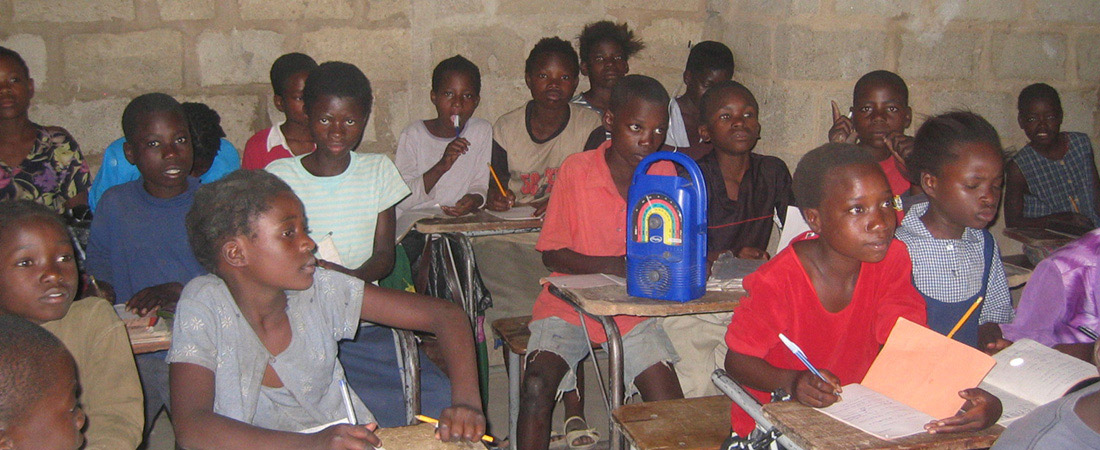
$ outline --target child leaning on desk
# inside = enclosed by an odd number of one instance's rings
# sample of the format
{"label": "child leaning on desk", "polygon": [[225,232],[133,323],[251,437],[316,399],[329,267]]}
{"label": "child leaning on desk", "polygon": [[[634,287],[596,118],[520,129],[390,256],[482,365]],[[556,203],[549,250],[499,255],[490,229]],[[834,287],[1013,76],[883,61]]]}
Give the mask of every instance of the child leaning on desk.
{"label": "child leaning on desk", "polygon": [[[626,198],[634,170],[643,158],[657,150],[663,143],[668,122],[668,94],[656,79],[632,74],[620,80],[613,91],[609,110],[604,113],[603,119],[613,138],[594,150],[570,156],[562,165],[536,249],[542,252],[544,264],[556,274],[608,273],[623,276],[625,272],[626,218]],[[518,449],[547,449],[550,421],[555,401],[555,391],[563,392],[577,389],[572,370],[589,352],[589,341],[601,343],[607,341],[603,328],[597,321],[584,316],[584,329],[576,311],[544,287],[534,306],[518,420]],[[614,318],[623,335],[625,382],[629,392],[636,386],[645,401],[681,398],[682,393],[672,365],[677,358],[669,338],[655,319],[621,315]],[[651,173],[675,176],[675,170],[670,163],[657,163]]]}
{"label": "child leaning on desk", "polygon": [[[841,386],[861,381],[900,316],[923,325],[926,319],[924,302],[912,284],[910,262],[906,245],[893,239],[895,220],[891,190],[881,169],[873,158],[858,147],[848,144],[826,144],[806,154],[796,168],[792,188],[811,232],[797,238],[791,245],[744,280],[748,295],[734,313],[726,338],[729,348],[724,369],[762,402],[769,401],[769,392],[779,392],[811,407],[826,407],[842,399]],[[959,393],[967,401],[958,415],[929,423],[926,428],[930,433],[978,430],[993,424],[1002,413],[999,399],[979,389],[968,389]],[[780,332],[802,347],[809,361],[819,367],[827,382],[813,375],[779,339]],[[732,431],[745,438],[754,426],[752,419],[735,404],[731,411]]]}
{"label": "child leaning on desk", "polygon": [[298,432],[347,418],[341,385],[346,376],[336,357],[338,340],[354,338],[360,319],[390,326],[429,332],[438,336],[455,385],[452,405],[441,412],[438,436],[445,441],[477,441],[485,432],[470,325],[460,307],[438,299],[377,287],[354,277],[320,267],[313,254],[317,246],[309,236],[302,203],[287,184],[267,172],[241,170],[198,190],[195,207],[187,215],[188,236],[197,258],[212,274],[193,279],[184,289],[179,302],[169,355],[174,429],[179,443],[185,448],[362,449],[382,444],[372,432],[377,426],[357,394],[349,398],[360,424],[331,425],[316,433],[304,434]]}

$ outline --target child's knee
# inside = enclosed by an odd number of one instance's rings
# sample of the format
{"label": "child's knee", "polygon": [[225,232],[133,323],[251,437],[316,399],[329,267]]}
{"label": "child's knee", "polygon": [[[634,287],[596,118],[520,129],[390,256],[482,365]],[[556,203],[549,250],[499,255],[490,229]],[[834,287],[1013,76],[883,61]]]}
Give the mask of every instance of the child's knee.
{"label": "child's knee", "polygon": [[534,351],[527,356],[527,362],[521,388],[521,395],[524,400],[532,400],[549,398],[553,397],[562,380],[569,370],[567,363],[559,356],[551,352],[541,351]]}

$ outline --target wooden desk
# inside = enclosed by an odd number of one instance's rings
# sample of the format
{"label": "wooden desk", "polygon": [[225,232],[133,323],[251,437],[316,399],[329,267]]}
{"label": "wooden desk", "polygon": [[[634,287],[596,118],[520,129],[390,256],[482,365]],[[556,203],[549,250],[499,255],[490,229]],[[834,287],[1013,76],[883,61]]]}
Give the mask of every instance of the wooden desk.
{"label": "wooden desk", "polygon": [[525,220],[507,220],[498,218],[483,210],[479,210],[473,214],[455,217],[421,219],[413,226],[417,231],[426,234],[461,233],[468,236],[477,236],[531,232],[540,230],[542,225],[542,218],[536,218]]}
{"label": "wooden desk", "polygon": [[977,432],[940,434],[934,435],[923,433],[889,441],[879,439],[841,422],[813,408],[791,401],[765,404],[762,413],[787,437],[805,450],[866,450],[870,449],[885,450],[963,450],[989,448],[1005,429],[998,425]]}
{"label": "wooden desk", "polygon": [[[610,400],[609,411],[615,411],[621,407],[624,399],[625,391],[623,369],[622,338],[617,325],[613,320],[614,315],[630,315],[660,317],[692,314],[726,312],[731,311],[738,306],[741,298],[747,293],[743,290],[719,291],[707,291],[703,297],[684,303],[635,297],[628,295],[625,286],[616,285],[577,289],[561,288],[555,285],[552,277],[547,279],[550,283],[550,293],[562,299],[573,306],[579,312],[593,318],[602,324],[607,335],[607,350],[609,358],[610,392]],[[623,449],[622,432],[616,428],[613,422],[609,426],[611,433],[611,450]]]}
{"label": "wooden desk", "polygon": [[171,345],[171,333],[158,340],[135,340],[133,336],[131,336],[131,346],[134,355],[157,352],[169,349]]}
{"label": "wooden desk", "polygon": [[382,441],[384,450],[461,450],[476,449],[485,450],[486,446],[481,443],[444,443],[434,438],[435,428],[432,424],[421,423],[416,425],[401,427],[380,429],[375,433]]}
{"label": "wooden desk", "polygon": [[730,418],[731,400],[723,394],[716,396],[641,403],[622,406],[613,412],[615,423],[633,446],[641,450],[718,450],[720,446],[730,435]]}

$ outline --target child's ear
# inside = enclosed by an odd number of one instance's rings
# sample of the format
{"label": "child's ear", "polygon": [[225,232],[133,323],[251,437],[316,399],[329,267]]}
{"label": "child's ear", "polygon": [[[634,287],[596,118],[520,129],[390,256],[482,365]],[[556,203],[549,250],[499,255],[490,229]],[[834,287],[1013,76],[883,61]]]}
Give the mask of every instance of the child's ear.
{"label": "child's ear", "polygon": [[802,208],[801,211],[803,218],[812,232],[820,235],[821,225],[820,211],[816,208]]}
{"label": "child's ear", "polygon": [[434,104],[436,100],[437,96],[436,92],[434,90],[430,90],[430,101]]}
{"label": "child's ear", "polygon": [[905,122],[904,128],[907,129],[910,127],[912,120],[912,109],[908,104],[905,108],[905,118],[904,122]]}
{"label": "child's ear", "polygon": [[927,195],[931,198],[937,197],[938,178],[930,173],[922,172],[919,177],[921,187]]}
{"label": "child's ear", "polygon": [[707,143],[711,142],[711,137],[708,129],[706,125],[699,125],[698,132],[702,141]]}
{"label": "child's ear", "polygon": [[274,105],[278,111],[285,113],[285,101],[281,95],[275,94],[277,95],[273,95],[273,101]]}
{"label": "child's ear", "polygon": [[602,120],[605,128],[609,133],[612,129],[612,125],[614,122],[614,114],[609,108],[603,112]]}
{"label": "child's ear", "polygon": [[579,63],[579,68],[581,75],[583,75],[587,77],[589,76],[588,71],[588,66],[586,62],[582,60]]}
{"label": "child's ear", "polygon": [[244,238],[243,236],[239,236],[225,242],[220,249],[221,256],[224,261],[232,267],[241,267],[247,265],[247,256],[239,240]]}
{"label": "child's ear", "polygon": [[532,79],[530,73],[525,72],[524,77],[526,86],[530,89],[532,88]]}
{"label": "child's ear", "polygon": [[682,75],[682,80],[685,86],[689,86],[691,84],[692,78],[691,73],[689,70],[685,70]]}
{"label": "child's ear", "polygon": [[123,144],[123,152],[126,159],[132,165],[136,166],[135,144],[127,140]]}

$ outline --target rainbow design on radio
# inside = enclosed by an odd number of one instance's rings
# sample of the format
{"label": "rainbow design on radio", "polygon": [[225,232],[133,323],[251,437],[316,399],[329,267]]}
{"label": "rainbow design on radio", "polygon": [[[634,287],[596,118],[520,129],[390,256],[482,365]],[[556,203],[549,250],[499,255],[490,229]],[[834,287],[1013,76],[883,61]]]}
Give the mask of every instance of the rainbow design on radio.
{"label": "rainbow design on radio", "polygon": [[634,241],[638,242],[671,245],[677,246],[683,243],[682,235],[683,229],[682,225],[683,215],[680,207],[667,196],[659,193],[653,193],[646,196],[635,207],[635,228],[633,232]]}

